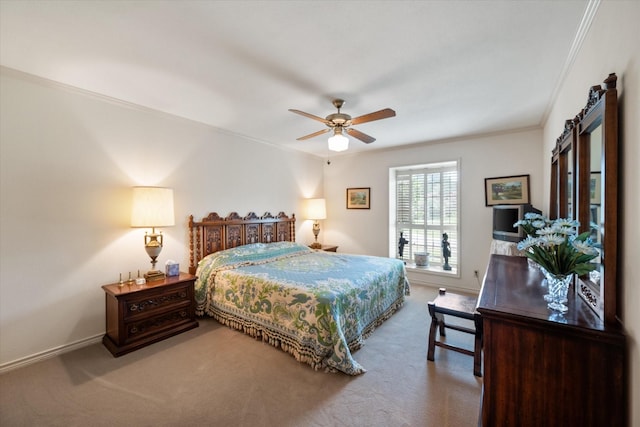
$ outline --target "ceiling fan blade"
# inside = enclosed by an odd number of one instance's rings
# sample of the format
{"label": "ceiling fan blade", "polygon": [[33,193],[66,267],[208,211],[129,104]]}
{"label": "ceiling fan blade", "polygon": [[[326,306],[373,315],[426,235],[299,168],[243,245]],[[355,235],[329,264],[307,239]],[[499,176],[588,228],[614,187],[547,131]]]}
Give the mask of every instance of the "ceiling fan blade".
{"label": "ceiling fan blade", "polygon": [[304,140],[309,139],[322,134],[329,132],[332,129],[327,128],[327,129],[322,130],[308,135],[297,138],[297,140]]}
{"label": "ceiling fan blade", "polygon": [[346,132],[353,137],[358,139],[366,143],[371,143],[375,141],[375,138],[374,138],[355,129],[351,128],[346,128]]}
{"label": "ceiling fan blade", "polygon": [[396,115],[395,111],[389,108],[381,110],[360,116],[355,118],[351,120],[351,124],[354,125],[382,119],[393,117]]}
{"label": "ceiling fan blade", "polygon": [[295,109],[289,109],[291,112],[316,120],[325,124],[329,124],[330,122],[323,118]]}

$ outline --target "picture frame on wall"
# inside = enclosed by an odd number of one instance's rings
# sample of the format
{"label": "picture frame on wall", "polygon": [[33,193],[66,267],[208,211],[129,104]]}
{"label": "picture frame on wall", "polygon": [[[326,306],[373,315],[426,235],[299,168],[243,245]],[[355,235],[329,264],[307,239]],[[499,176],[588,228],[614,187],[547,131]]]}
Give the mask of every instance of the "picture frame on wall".
{"label": "picture frame on wall", "polygon": [[370,209],[370,188],[347,188],[346,193],[346,205],[347,209]]}
{"label": "picture frame on wall", "polygon": [[485,178],[485,205],[489,206],[511,204],[526,204],[530,203],[529,175],[519,175],[517,176],[512,176]]}

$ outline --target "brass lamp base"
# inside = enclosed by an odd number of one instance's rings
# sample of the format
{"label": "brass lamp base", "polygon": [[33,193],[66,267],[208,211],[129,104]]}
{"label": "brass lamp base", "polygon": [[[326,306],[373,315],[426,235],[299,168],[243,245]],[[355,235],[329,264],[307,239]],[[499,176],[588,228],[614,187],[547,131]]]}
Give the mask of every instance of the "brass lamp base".
{"label": "brass lamp base", "polygon": [[313,231],[315,242],[310,245],[309,244],[310,248],[315,249],[321,249],[321,244],[317,242],[317,240],[320,230],[319,222],[316,219],[313,224]]}
{"label": "brass lamp base", "polygon": [[144,278],[148,281],[164,280],[166,274],[158,270],[151,270],[144,274]]}
{"label": "brass lamp base", "polygon": [[144,274],[145,280],[150,281],[163,280],[166,274],[161,271],[155,269],[155,264],[156,266],[158,256],[162,250],[163,242],[163,237],[162,233],[155,233],[155,228],[153,228],[151,234],[145,233],[145,249],[148,254],[151,258],[152,270],[151,270]]}

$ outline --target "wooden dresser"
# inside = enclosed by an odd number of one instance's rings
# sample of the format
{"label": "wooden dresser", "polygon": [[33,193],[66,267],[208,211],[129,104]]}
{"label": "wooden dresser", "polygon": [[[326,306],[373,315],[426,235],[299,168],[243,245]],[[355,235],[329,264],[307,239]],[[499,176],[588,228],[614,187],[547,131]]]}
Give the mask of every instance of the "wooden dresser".
{"label": "wooden dresser", "polygon": [[165,278],[164,280],[152,281],[142,285],[131,284],[126,282],[121,286],[117,283],[103,286],[106,300],[106,333],[103,339],[103,343],[112,354],[117,357],[156,342],[198,326],[195,315],[194,282],[197,277],[181,272],[179,276]]}
{"label": "wooden dresser", "polygon": [[543,296],[547,290],[541,286],[543,276],[538,269],[528,267],[527,258],[492,254],[477,306],[483,320],[484,364],[483,389],[480,424],[485,427],[506,426],[595,426],[626,426],[626,410],[625,338],[620,327],[607,328],[580,297],[576,296],[570,287],[568,306],[569,310],[564,316],[559,316],[547,308]]}

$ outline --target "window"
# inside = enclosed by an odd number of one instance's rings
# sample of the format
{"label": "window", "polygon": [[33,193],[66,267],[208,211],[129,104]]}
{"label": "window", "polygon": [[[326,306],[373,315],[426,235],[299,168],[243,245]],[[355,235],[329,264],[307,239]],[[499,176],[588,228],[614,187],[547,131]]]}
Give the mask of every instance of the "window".
{"label": "window", "polygon": [[[391,191],[391,235],[394,239],[394,257],[399,257],[399,240],[401,236],[409,242],[403,247],[402,259],[414,263],[415,253],[428,253],[428,269],[457,274],[459,267],[459,161],[451,161],[432,164],[395,168],[390,169]],[[443,268],[446,261],[443,256],[442,243],[444,233],[447,234],[451,252],[448,263],[452,270],[446,272]]]}

